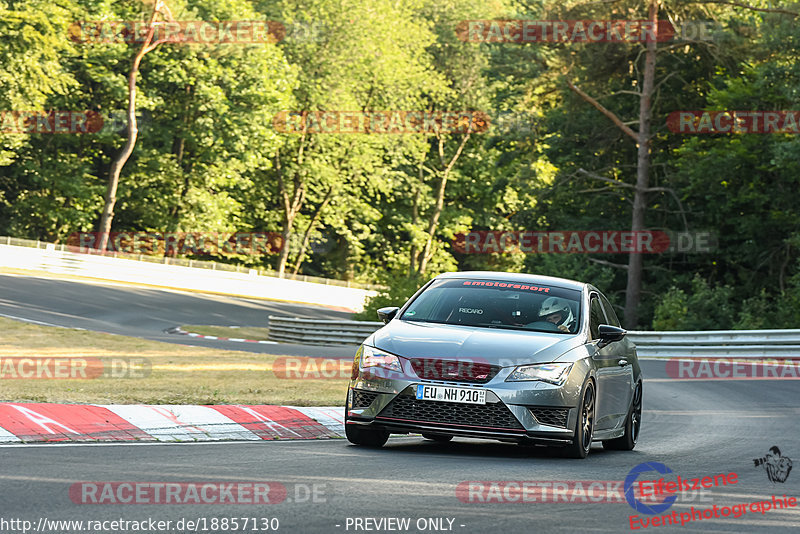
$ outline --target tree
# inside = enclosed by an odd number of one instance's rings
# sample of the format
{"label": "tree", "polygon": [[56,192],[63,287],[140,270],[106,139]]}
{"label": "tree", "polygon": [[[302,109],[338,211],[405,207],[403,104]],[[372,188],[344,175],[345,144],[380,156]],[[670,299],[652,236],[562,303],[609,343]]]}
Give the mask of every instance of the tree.
{"label": "tree", "polygon": [[[636,183],[633,187],[634,196],[630,229],[634,232],[639,232],[645,229],[645,215],[647,204],[646,194],[653,190],[649,186],[651,139],[652,100],[655,83],[656,49],[657,45],[656,39],[647,39],[646,44],[641,88],[638,93],[639,101],[638,132],[635,132],[612,112],[572,83],[568,82],[569,88],[600,111],[628,136],[633,139],[637,147]],[[627,280],[624,319],[624,323],[627,328],[634,328],[638,320],[638,308],[641,295],[643,254],[634,251],[629,254],[627,269]],[[648,22],[656,29],[655,33],[657,37],[659,30],[658,13],[659,0],[648,0]],[[625,186],[617,181],[598,176],[601,180]]]}
{"label": "tree", "polygon": [[121,171],[133,152],[138,134],[136,111],[136,80],[143,57],[161,44],[163,40],[154,40],[157,24],[156,19],[160,17],[162,23],[174,20],[171,12],[163,0],[155,0],[147,25],[148,31],[138,51],[134,56],[128,76],[127,140],[121,151],[112,162],[109,173],[109,180],[105,198],[105,203],[98,228],[100,239],[98,246],[99,250],[106,251],[114,214],[117,192]]}
{"label": "tree", "polygon": [[[301,66],[295,96],[297,111],[311,113],[322,111],[352,111],[361,112],[420,109],[422,93],[441,82],[431,69],[424,48],[434,39],[416,10],[416,2],[398,3],[387,1],[350,0],[338,3],[318,0],[311,2],[284,1],[275,7],[274,15],[290,27],[315,19],[323,29],[315,39],[287,39],[281,46],[291,63]],[[337,195],[356,190],[369,191],[386,187],[380,182],[390,170],[382,162],[391,159],[419,142],[409,135],[386,135],[321,133],[304,130],[294,134],[287,134],[285,144],[276,155],[272,167],[264,169],[264,181],[274,180],[276,202],[281,214],[280,225],[285,244],[290,241],[310,197],[318,199],[315,211],[324,212],[323,202],[334,203]],[[289,262],[290,248],[284,246],[277,260],[277,273],[283,276]],[[349,240],[345,252],[359,246],[353,240]]]}
{"label": "tree", "polygon": [[9,165],[14,159],[15,150],[24,144],[25,134],[17,133],[19,124],[11,124],[11,112],[38,111],[50,95],[64,92],[76,86],[76,82],[60,62],[60,55],[70,49],[70,43],[63,38],[69,21],[69,10],[51,2],[39,0],[26,0],[12,3],[11,7],[4,3],[0,5],[0,34],[4,35],[0,43],[0,109],[4,111],[6,122],[0,125],[0,166]]}
{"label": "tree", "polygon": [[[490,89],[486,79],[488,56],[485,50],[460,41],[455,30],[461,20],[488,17],[493,10],[478,2],[447,2],[437,1],[427,3],[422,7],[424,19],[431,21],[437,36],[436,42],[428,47],[434,68],[444,81],[445,87],[425,94],[425,109],[455,112],[472,111],[477,123],[466,125],[466,130],[454,132],[435,131],[429,138],[427,151],[415,168],[408,169],[409,177],[418,177],[417,181],[412,183],[412,197],[411,216],[407,226],[411,234],[411,245],[409,251],[409,271],[424,279],[434,254],[443,214],[448,183],[458,176],[457,167],[465,154],[480,151],[483,143],[481,137],[489,126]],[[430,197],[421,193],[430,190]]]}

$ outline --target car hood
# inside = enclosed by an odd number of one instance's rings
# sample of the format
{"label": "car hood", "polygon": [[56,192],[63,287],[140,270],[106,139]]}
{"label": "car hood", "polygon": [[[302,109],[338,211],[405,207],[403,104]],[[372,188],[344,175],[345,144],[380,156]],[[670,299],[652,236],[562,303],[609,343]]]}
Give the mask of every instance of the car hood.
{"label": "car hood", "polygon": [[367,344],[405,358],[429,358],[451,360],[455,359],[462,360],[482,361],[494,365],[509,366],[530,363],[545,363],[553,361],[569,350],[582,344],[581,336],[527,331],[519,331],[455,325],[449,325],[392,320],[366,340]]}

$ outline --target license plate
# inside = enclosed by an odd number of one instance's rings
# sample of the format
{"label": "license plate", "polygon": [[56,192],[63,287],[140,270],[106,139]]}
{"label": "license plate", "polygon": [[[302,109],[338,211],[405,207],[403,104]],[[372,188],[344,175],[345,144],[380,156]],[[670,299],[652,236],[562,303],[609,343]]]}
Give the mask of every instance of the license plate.
{"label": "license plate", "polygon": [[427,400],[445,402],[451,402],[473,404],[486,404],[486,390],[480,389],[473,389],[453,387],[426,385],[418,384],[416,392],[416,398],[422,400]]}

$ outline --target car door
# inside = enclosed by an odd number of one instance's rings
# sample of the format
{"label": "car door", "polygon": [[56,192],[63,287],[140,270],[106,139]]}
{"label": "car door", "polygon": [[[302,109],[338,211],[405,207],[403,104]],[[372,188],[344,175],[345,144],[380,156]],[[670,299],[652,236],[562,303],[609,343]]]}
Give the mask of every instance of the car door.
{"label": "car door", "polygon": [[600,347],[599,332],[599,324],[610,324],[618,327],[619,322],[611,309],[611,317],[607,317],[599,292],[593,291],[590,297],[590,334],[592,338],[591,342],[596,348],[593,358],[596,366],[598,386],[597,413],[595,428],[599,430],[614,428],[623,425],[631,399],[633,374],[631,364],[626,357],[627,350],[625,340],[613,342]]}
{"label": "car door", "polygon": [[[625,405],[626,414],[632,400],[636,378],[639,372],[634,345],[627,336],[620,341],[611,344],[614,348],[618,364],[622,363],[621,360],[625,360],[625,365],[622,365],[626,373],[626,382],[628,394]],[[611,303],[603,294],[598,292],[600,300],[606,316],[607,324],[614,326],[621,327],[621,323],[616,314]]]}

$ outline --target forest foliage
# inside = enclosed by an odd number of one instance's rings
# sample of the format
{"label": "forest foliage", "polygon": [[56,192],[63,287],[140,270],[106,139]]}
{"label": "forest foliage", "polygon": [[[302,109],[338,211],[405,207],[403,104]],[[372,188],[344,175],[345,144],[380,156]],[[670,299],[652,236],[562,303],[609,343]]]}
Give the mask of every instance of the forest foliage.
{"label": "forest foliage", "polygon": [[[271,255],[192,256],[274,269],[290,277],[295,273],[381,284],[391,289],[373,301],[363,317],[371,319],[378,304],[399,304],[434,274],[456,270],[499,270],[545,274],[589,281],[605,292],[621,312],[625,301],[627,254],[464,253],[453,245],[459,234],[472,231],[621,231],[630,230],[638,147],[606,115],[569,87],[575,85],[630,127],[638,126],[645,48],[642,42],[468,42],[456,30],[464,20],[644,20],[652,1],[587,2],[544,0],[164,0],[177,21],[279,21],[286,33],[266,43],[162,43],[143,58],[137,80],[136,104],[139,132],[134,152],[122,170],[112,226],[114,232],[276,232],[287,245]],[[749,3],[663,0],[657,15],[677,28],[674,38],[657,44],[645,228],[656,231],[709,233],[715,237],[711,250],[644,254],[637,328],[670,329],[773,328],[796,327],[800,319],[800,209],[800,132],[679,134],[667,127],[669,114],[684,110],[799,110],[800,4],[753,0]],[[65,243],[74,233],[97,231],[112,160],[125,143],[128,73],[137,45],[111,39],[104,42],[74,38],[76,21],[146,21],[153,2],[102,0],[0,0],[0,235]],[[478,111],[490,118],[486,130],[412,133],[286,133],[274,123],[281,112],[319,112],[328,110],[359,112],[403,110],[436,113]],[[7,121],[11,111],[93,111],[105,118],[101,131],[76,135],[14,132]]]}

